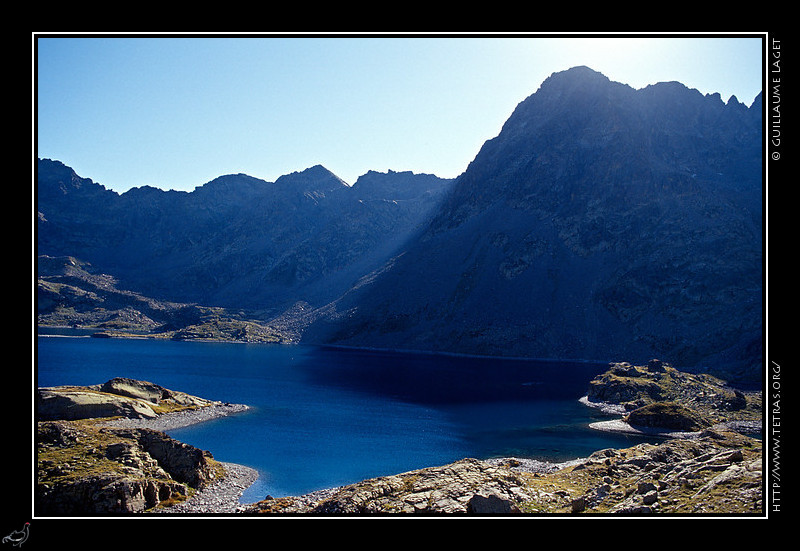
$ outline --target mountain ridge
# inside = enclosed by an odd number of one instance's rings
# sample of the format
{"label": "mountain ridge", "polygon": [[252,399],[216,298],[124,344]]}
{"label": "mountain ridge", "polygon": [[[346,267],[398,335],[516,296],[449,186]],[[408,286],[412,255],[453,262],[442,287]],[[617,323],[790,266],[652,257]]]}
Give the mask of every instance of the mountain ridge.
{"label": "mountain ridge", "polygon": [[[725,103],[719,94],[705,94],[676,82],[659,83],[637,90],[583,66],[554,73],[515,108],[497,136],[486,141],[461,175],[451,180],[406,172],[366,173],[350,186],[320,165],[267,182],[243,174],[223,175],[189,192],[166,192],[140,188],[118,195],[58,167],[39,171],[39,251],[54,256],[74,256],[118,277],[125,288],[175,301],[257,308],[284,323],[297,313],[306,321],[294,324],[302,342],[499,356],[644,361],[657,356],[683,368],[704,367],[730,380],[747,379],[760,370],[762,348],[763,206],[760,93],[748,108],[733,96]],[[66,221],[58,219],[59,208],[69,212]],[[191,218],[191,225],[170,223]],[[125,209],[114,202],[125,197]]]}
{"label": "mountain ridge", "polygon": [[[273,183],[243,174],[222,175],[190,192],[166,191],[144,185],[119,194],[74,173],[60,161],[40,159],[37,166],[37,253],[56,257],[73,256],[119,278],[121,286],[159,299],[224,306],[276,309],[286,308],[300,299],[321,304],[330,300],[361,274],[355,272],[381,263],[388,247],[399,246],[430,211],[451,180],[399,172],[397,178],[425,180],[425,185],[407,195],[404,201],[363,202],[363,186],[350,186],[321,165],[282,176]],[[395,175],[374,173],[373,179],[393,179]]]}
{"label": "mountain ridge", "polygon": [[343,345],[469,353],[485,355],[597,359],[665,357],[678,366],[723,368],[727,378],[748,378],[759,372],[761,363],[762,219],[760,95],[747,111],[678,84],[655,85],[638,91],[582,66],[555,74],[517,106],[498,136],[487,141],[453,186],[427,228],[377,280],[336,304],[335,321],[320,320],[307,330],[306,339]]}

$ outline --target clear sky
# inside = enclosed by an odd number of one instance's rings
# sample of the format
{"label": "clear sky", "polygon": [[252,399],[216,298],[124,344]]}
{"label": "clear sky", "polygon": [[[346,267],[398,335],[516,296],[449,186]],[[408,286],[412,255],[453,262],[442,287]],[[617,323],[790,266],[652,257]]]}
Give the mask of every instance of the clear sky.
{"label": "clear sky", "polygon": [[732,95],[749,106],[762,87],[762,38],[682,36],[678,38],[630,36],[614,39],[602,34],[589,38],[565,37],[411,36],[259,37],[249,35],[201,37],[177,36],[34,36],[35,155],[63,161],[80,175],[119,192],[143,185],[189,191],[223,174],[243,173],[270,181],[320,163],[351,185],[366,171],[410,171],[454,178],[466,169],[485,141],[496,136],[518,103],[536,91],[550,74],[583,64],[636,89],[662,81],[679,81],[704,93],[719,93],[725,101]]}

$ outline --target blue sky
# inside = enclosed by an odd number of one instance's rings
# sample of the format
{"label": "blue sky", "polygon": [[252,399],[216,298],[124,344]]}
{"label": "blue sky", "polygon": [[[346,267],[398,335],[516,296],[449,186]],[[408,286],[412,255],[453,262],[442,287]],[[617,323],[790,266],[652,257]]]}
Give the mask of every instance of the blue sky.
{"label": "blue sky", "polygon": [[350,184],[369,170],[413,171],[453,178],[465,170],[485,141],[496,136],[518,103],[536,91],[549,74],[584,64],[636,89],[658,82],[677,80],[704,93],[719,93],[726,102],[732,94],[749,106],[762,87],[761,38],[682,36],[678,38],[629,36],[615,40],[603,34],[587,38],[570,37],[410,36],[260,37],[246,35],[193,38],[188,36],[40,36],[35,36],[36,62],[34,70],[37,156],[63,161],[81,175],[118,192],[144,185],[189,191],[221,175],[240,172],[270,181],[320,163]]}

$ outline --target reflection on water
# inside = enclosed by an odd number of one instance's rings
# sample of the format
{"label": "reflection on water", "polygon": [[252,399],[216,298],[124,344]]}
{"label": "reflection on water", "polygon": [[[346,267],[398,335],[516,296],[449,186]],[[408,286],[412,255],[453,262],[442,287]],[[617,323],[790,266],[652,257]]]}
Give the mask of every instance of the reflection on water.
{"label": "reflection on water", "polygon": [[309,368],[314,370],[314,375],[327,384],[351,387],[415,402],[440,404],[445,403],[553,399],[570,399],[584,395],[590,379],[607,368],[607,363],[538,361],[434,354],[417,354],[321,347],[314,348],[309,357]]}

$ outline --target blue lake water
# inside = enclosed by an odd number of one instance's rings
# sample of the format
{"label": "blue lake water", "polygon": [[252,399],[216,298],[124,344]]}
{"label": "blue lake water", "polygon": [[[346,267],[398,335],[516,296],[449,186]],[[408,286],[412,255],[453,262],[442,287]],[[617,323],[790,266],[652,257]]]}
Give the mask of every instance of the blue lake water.
{"label": "blue lake water", "polygon": [[306,346],[159,341],[144,339],[63,338],[41,336],[37,338],[37,386],[97,384],[118,376],[150,381],[164,387],[215,400],[251,405],[251,411],[168,432],[175,438],[211,452],[216,459],[251,466],[260,472],[259,480],[241,497],[245,504],[267,496],[296,495],[366,479],[450,462],[466,457],[483,458],[513,456],[559,461],[586,456],[601,448],[630,446],[643,440],[637,437],[599,432],[589,428],[588,423],[608,417],[579,403],[592,376],[606,369],[606,363],[529,361],[381,352]]}

